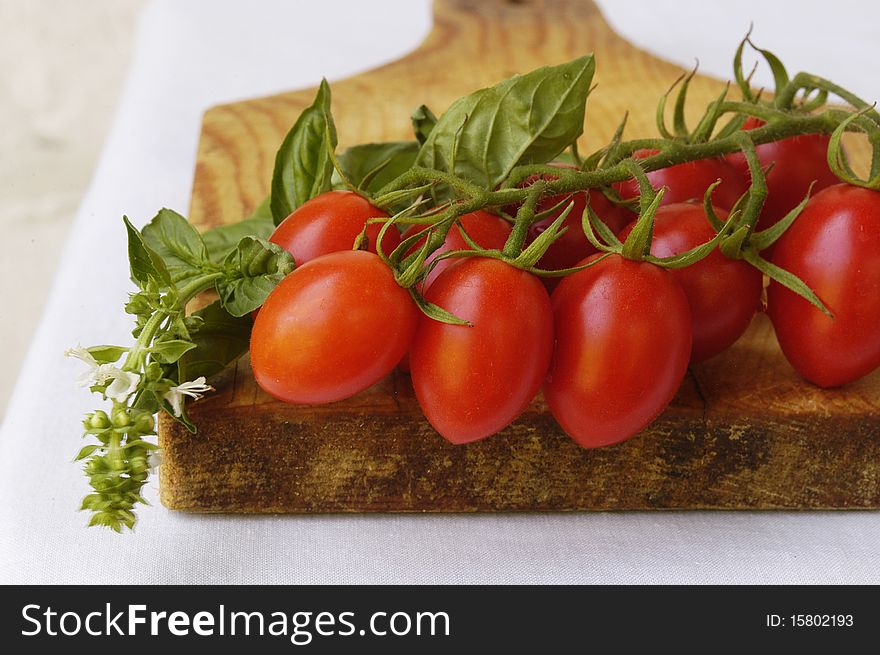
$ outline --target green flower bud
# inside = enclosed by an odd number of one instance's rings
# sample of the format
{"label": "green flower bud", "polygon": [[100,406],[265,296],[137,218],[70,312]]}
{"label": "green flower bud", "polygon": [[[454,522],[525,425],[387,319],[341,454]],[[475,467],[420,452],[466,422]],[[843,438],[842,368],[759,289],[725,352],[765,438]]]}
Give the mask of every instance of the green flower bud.
{"label": "green flower bud", "polygon": [[131,423],[131,417],[129,413],[126,409],[118,409],[113,411],[112,422],[113,426],[117,428],[123,428],[129,426]]}
{"label": "green flower bud", "polygon": [[99,410],[89,416],[87,429],[105,429],[111,427],[111,422],[106,412]]}
{"label": "green flower bud", "polygon": [[135,431],[140,434],[147,434],[152,432],[155,427],[155,421],[152,414],[140,414],[135,423]]}
{"label": "green flower bud", "polygon": [[92,477],[92,486],[99,492],[105,492],[109,490],[112,486],[112,482],[103,476],[98,477]]}
{"label": "green flower bud", "polygon": [[191,315],[183,318],[184,325],[187,330],[193,331],[197,331],[205,322],[203,318],[199,316]]}
{"label": "green flower bud", "polygon": [[104,468],[104,463],[102,455],[101,457],[94,457],[88,460],[85,465],[84,468],[85,473],[89,476],[94,476],[103,472]]}

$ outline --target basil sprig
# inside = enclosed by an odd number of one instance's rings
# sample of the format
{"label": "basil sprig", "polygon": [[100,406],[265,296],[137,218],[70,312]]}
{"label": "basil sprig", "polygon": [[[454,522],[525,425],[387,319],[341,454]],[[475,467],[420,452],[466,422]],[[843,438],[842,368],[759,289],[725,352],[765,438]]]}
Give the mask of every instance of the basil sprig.
{"label": "basil sprig", "polygon": [[332,156],[337,144],[336,129],[330,112],[331,94],[327,80],[322,80],[314,102],[302,113],[286,136],[277,153],[271,186],[270,208],[276,226],[296,208],[318,194],[330,189],[333,166]]}
{"label": "basil sprig", "polygon": [[[486,189],[493,188],[506,178],[515,166],[549,162],[574,142],[583,133],[585,105],[596,65],[591,54],[558,66],[540,68],[527,74],[512,77],[495,86],[480,90],[454,102],[432,127],[415,161],[415,165],[452,174]],[[419,118],[417,130],[424,125]]]}
{"label": "basil sprig", "polygon": [[[139,232],[125,217],[128,240],[130,275],[138,290],[130,296],[125,310],[136,318],[135,345],[69,349],[67,354],[83,361],[89,367],[79,381],[112,402],[111,413],[101,410],[89,413],[83,421],[84,435],[98,441],[82,448],[78,453],[94,491],[84,499],[82,508],[92,511],[91,525],[104,525],[117,531],[135,525],[134,505],[144,502],[140,491],[148,476],[151,454],[157,446],[146,439],[156,433],[153,414],[163,409],[194,433],[195,427],[186,414],[185,398],[197,398],[211,389],[207,380],[247,351],[251,322],[249,313],[261,305],[271,290],[295,265],[289,253],[261,237],[246,234],[230,247],[238,232],[227,228],[201,236],[183,216],[164,208]],[[185,310],[191,298],[213,288],[221,299],[187,317]],[[264,232],[265,216],[252,218],[246,229]]]}

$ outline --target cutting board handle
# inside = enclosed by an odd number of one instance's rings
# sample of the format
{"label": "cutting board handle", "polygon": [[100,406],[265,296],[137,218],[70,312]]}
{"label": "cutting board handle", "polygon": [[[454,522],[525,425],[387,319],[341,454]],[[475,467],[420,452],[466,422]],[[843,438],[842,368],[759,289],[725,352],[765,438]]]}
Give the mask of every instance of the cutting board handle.
{"label": "cutting board handle", "polygon": [[[491,56],[501,51],[513,61],[535,61],[535,49],[542,50],[548,39],[561,38],[582,40],[584,53],[596,49],[596,44],[601,42],[603,50],[610,45],[617,47],[632,47],[610,28],[593,0],[434,0],[433,13],[434,27],[425,43],[410,56],[430,51],[459,52],[464,51],[479,57]],[[478,59],[473,62],[474,67],[481,65]]]}
{"label": "cutting board handle", "polygon": [[595,16],[601,18],[601,12],[592,0],[434,0],[434,17],[442,20],[455,19],[464,16],[477,16],[486,21],[521,22],[533,21],[537,17],[555,18],[560,17],[576,17],[581,18]]}

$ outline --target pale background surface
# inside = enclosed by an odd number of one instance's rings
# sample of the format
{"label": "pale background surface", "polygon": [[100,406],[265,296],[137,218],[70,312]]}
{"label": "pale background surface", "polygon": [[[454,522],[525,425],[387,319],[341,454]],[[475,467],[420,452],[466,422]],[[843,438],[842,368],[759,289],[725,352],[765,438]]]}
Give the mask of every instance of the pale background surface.
{"label": "pale background surface", "polygon": [[0,253],[0,342],[4,351],[0,368],[0,418],[3,412],[24,355],[44,305],[68,228],[91,178],[116,105],[129,62],[136,15],[146,0],[80,0],[71,3],[54,0],[0,0],[0,126]]}
{"label": "pale background surface", "polygon": [[[76,3],[0,0],[0,133],[0,342],[4,350],[0,381],[0,407],[20,361],[26,359],[0,435],[0,582],[879,582],[880,518],[877,513],[698,513],[423,517],[417,516],[203,517],[172,513],[158,505],[154,480],[136,534],[120,537],[82,527],[87,517],[75,511],[86,481],[70,459],[77,447],[78,419],[94,402],[71,384],[79,367],[59,357],[64,348],[75,343],[126,342],[130,327],[121,307],[128,288],[121,215],[126,212],[140,225],[163,205],[186,211],[201,112],[211,104],[315,84],[325,74],[331,81],[398,57],[417,45],[430,28],[428,2],[309,2],[205,0],[82,0]],[[704,72],[728,77],[731,53],[752,19],[758,42],[777,51],[792,69],[809,69],[833,78],[872,100],[880,94],[879,41],[880,4],[850,0],[833,6],[855,20],[829,20],[825,2],[800,2],[795,17],[788,2],[708,2],[600,1],[612,25],[637,44],[689,67],[698,55]],[[60,273],[49,295],[50,280],[60,265]],[[99,167],[92,176],[107,131]]]}

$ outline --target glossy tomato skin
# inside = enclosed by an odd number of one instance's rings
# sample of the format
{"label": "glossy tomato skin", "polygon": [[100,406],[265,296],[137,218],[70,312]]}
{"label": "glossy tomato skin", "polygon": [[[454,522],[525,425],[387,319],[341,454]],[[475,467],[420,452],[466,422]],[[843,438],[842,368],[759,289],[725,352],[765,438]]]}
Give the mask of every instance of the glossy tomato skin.
{"label": "glossy tomato skin", "polygon": [[[470,250],[469,246],[462,235],[462,228],[473,241],[485,249],[501,249],[504,245],[511,232],[511,226],[509,222],[502,218],[483,210],[479,210],[459,217],[460,225],[453,226],[448,232],[443,244],[427,258],[426,263],[430,263],[440,255],[451,250]],[[456,259],[446,259],[439,262],[425,278],[422,284],[426,289],[440,274],[450,266],[457,263]],[[411,225],[403,232],[402,241],[423,230],[425,226],[419,225]],[[421,238],[408,252],[408,254],[415,252],[424,245],[425,238]]]}
{"label": "glossy tomato skin", "polygon": [[[356,239],[363,229],[368,218],[388,217],[387,213],[375,207],[364,197],[354,192],[341,190],[323,193],[302,204],[278,225],[269,240],[291,253],[298,266],[322,255],[343,250],[351,250]],[[396,228],[390,227],[385,233],[382,243],[383,252],[390,253],[400,242],[400,234]],[[379,233],[382,227],[379,222],[367,226],[368,250],[375,253]]]}
{"label": "glossy tomato skin", "polygon": [[553,333],[550,303],[546,290],[535,276],[495,259],[474,257],[464,259],[441,274],[427,290],[426,299],[472,323],[472,327],[441,323],[422,316],[410,352],[412,379],[417,399],[428,421],[445,439],[457,444],[472,442],[494,434],[515,420],[537,393],[546,374],[552,350]]}
{"label": "glossy tomato skin", "polygon": [[[713,204],[726,210],[731,209],[737,200],[748,188],[747,180],[738,169],[722,158],[710,158],[679,164],[647,173],[647,177],[655,190],[666,187],[661,205],[691,201],[702,202],[706,189],[720,178],[723,182],[713,191],[712,198]],[[636,180],[630,179],[614,185],[623,199],[636,198],[639,194],[639,187]],[[633,152],[633,158],[642,159],[654,155],[659,151],[646,149]]]}
{"label": "glossy tomato skin", "polygon": [[[762,167],[774,166],[766,177],[768,192],[756,229],[765,229],[776,223],[801,202],[814,181],[813,193],[840,182],[830,169],[827,162],[827,151],[830,139],[828,135],[815,134],[797,136],[757,146],[756,151]],[[746,181],[750,181],[750,173],[743,153],[733,153],[726,157],[741,173]],[[743,129],[749,130],[762,126],[764,121],[752,117],[746,121]]]}
{"label": "glossy tomato skin", "polygon": [[414,333],[420,313],[406,290],[398,285],[391,270],[374,253],[347,250],[321,256],[295,269],[270,293],[254,323],[250,345],[251,364],[257,383],[272,396],[286,402],[307,404],[332,402],[352,396],[377,382],[391,371],[406,351]]}
{"label": "glossy tomato skin", "polygon": [[584,448],[612,445],[632,437],[653,421],[673,398],[686,372],[691,350],[691,319],[685,294],[669,272],[648,263],[630,261],[618,255],[611,255],[593,266],[564,278],[552,295],[556,344],[545,388],[545,397],[553,415],[570,437]]}
{"label": "glossy tomato skin", "polygon": [[[690,266],[669,271],[682,288],[687,297],[692,319],[693,341],[691,362],[696,363],[710,358],[725,350],[742,336],[760,306],[763,283],[762,274],[744,261],[729,259],[716,248],[705,258]],[[690,203],[678,203],[660,207],[656,213],[651,253],[658,257],[668,257],[680,254],[710,241],[717,235],[706,217],[703,206]],[[621,238],[625,239],[634,227],[634,222],[621,232]],[[726,211],[716,207],[716,213],[723,221],[728,216]]]}
{"label": "glossy tomato skin", "polygon": [[825,189],[813,197],[791,227],[778,241],[773,256],[773,263],[800,277],[821,299],[835,318],[831,319],[805,300],[773,281],[768,290],[768,312],[785,356],[802,377],[821,387],[834,387],[854,381],[880,367],[880,224],[880,193],[840,183]]}

